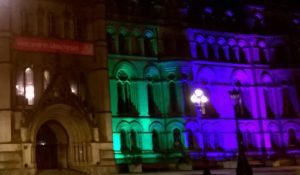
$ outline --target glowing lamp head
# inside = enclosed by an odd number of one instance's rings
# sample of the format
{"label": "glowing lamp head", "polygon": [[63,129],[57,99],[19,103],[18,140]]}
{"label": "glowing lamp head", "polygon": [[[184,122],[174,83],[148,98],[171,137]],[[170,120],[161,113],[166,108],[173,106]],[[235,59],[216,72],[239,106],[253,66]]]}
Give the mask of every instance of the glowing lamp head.
{"label": "glowing lamp head", "polygon": [[208,98],[206,96],[202,96],[200,99],[201,103],[207,103],[208,102]]}
{"label": "glowing lamp head", "polygon": [[203,91],[200,89],[196,89],[195,91],[195,95],[199,97],[203,95]]}

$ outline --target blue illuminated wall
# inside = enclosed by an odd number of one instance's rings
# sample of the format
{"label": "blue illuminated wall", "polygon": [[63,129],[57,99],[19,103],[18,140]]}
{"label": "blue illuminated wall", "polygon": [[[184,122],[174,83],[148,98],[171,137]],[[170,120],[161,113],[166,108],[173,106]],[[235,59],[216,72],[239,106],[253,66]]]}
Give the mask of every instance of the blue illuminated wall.
{"label": "blue illuminated wall", "polygon": [[[189,154],[193,159],[200,159],[205,152],[210,159],[224,160],[229,159],[235,159],[237,152],[237,125],[242,133],[247,155],[257,158],[264,156],[269,158],[276,155],[282,148],[287,154],[298,153],[299,127],[299,105],[295,83],[295,71],[291,69],[274,68],[273,63],[281,63],[277,56],[279,46],[286,45],[286,39],[278,36],[271,36],[239,34],[209,31],[191,28],[184,29],[181,34],[184,38],[184,45],[176,50],[175,40],[167,40],[163,32],[173,35],[171,29],[156,27],[136,28],[132,29],[120,28],[114,24],[108,24],[107,30],[109,34],[111,47],[116,49],[109,56],[109,68],[111,99],[111,106],[113,118],[113,137],[115,156],[117,163],[128,162],[132,156],[141,156],[144,162],[158,162],[165,158],[174,159],[180,157],[183,151]],[[209,99],[209,103],[205,105],[206,115],[200,116],[189,98],[195,88],[202,88]],[[234,108],[235,102],[230,96],[229,91],[239,88],[241,93],[240,104],[243,109],[243,114],[236,119]],[[119,53],[120,36],[117,31],[122,31],[126,39],[126,54]],[[163,55],[168,49],[174,52],[181,48],[182,56],[158,57],[154,55]],[[148,48],[154,54],[146,56]],[[131,110],[122,111],[122,106]],[[175,129],[179,129],[180,135],[176,134]],[[235,86],[238,81],[241,87]],[[154,130],[159,136],[153,135]],[[133,46],[131,41],[135,41]]]}

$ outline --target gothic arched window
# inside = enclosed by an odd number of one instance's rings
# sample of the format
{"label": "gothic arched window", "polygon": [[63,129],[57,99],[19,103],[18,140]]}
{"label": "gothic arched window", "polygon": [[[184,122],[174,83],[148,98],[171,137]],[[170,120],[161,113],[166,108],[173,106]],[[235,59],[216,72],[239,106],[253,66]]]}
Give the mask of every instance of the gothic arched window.
{"label": "gothic arched window", "polygon": [[265,48],[259,48],[259,53],[260,63],[264,63],[263,64],[267,63],[267,60],[266,55],[264,49]]}
{"label": "gothic arched window", "polygon": [[157,131],[158,130],[153,130],[152,133],[152,142],[153,146],[152,144],[153,147],[152,148],[154,152],[158,152],[160,150],[159,141],[159,135]]}
{"label": "gothic arched window", "polygon": [[247,61],[245,53],[243,49],[244,48],[239,48],[239,62],[242,63],[247,63]]}
{"label": "gothic arched window", "polygon": [[218,45],[218,48],[219,60],[224,62],[227,61],[226,58],[226,54],[224,48],[220,45]]}
{"label": "gothic arched window", "polygon": [[187,82],[183,83],[183,89],[184,105],[185,113],[187,114],[191,114],[192,110],[192,106],[190,100],[190,95],[191,93],[187,83],[185,83]]}
{"label": "gothic arched window", "polygon": [[275,150],[279,149],[279,146],[278,135],[279,134],[272,132],[270,134],[270,141],[272,149]]}
{"label": "gothic arched window", "polygon": [[131,38],[132,48],[132,54],[137,55],[141,55],[141,44],[138,36],[134,36]]}
{"label": "gothic arched window", "polygon": [[283,117],[287,118],[291,118],[295,117],[295,113],[296,113],[291,100],[288,88],[286,87],[282,89],[282,93],[283,111],[282,113]]}
{"label": "gothic arched window", "polygon": [[215,60],[215,52],[213,46],[210,44],[208,44],[207,46],[207,50],[208,54],[207,52],[208,57],[208,60]]}
{"label": "gothic arched window", "polygon": [[235,51],[233,47],[229,47],[229,58],[230,62],[235,62],[233,63],[237,62]]}

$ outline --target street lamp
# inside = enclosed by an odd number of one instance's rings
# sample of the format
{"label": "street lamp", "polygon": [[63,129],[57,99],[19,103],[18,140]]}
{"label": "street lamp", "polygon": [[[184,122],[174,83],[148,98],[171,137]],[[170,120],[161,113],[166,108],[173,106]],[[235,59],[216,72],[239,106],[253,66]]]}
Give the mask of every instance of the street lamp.
{"label": "street lamp", "polygon": [[239,84],[237,84],[238,89],[234,89],[230,91],[229,92],[230,96],[234,101],[235,118],[236,132],[238,147],[238,158],[237,162],[236,175],[253,175],[252,169],[251,166],[250,166],[245,153],[243,140],[242,138],[242,134],[240,130],[239,125],[238,118],[242,116],[240,115],[243,115],[243,108],[241,104]]}
{"label": "street lamp", "polygon": [[198,107],[200,114],[200,115],[204,115],[206,114],[205,107],[205,103],[209,102],[208,101],[208,99],[205,95],[203,91],[199,88],[197,88],[192,95],[191,98],[192,104],[193,102],[196,106],[197,107]]}
{"label": "street lamp", "polygon": [[[203,91],[199,88],[197,88],[192,95],[191,98],[192,103],[196,106],[198,110],[197,112],[199,112],[199,116],[201,116],[201,117],[206,114],[205,108],[205,104],[208,102],[208,98],[205,95]],[[203,150],[203,160],[205,164],[205,166],[204,170],[203,175],[211,175],[209,164],[209,162],[206,154],[205,147],[204,145]]]}

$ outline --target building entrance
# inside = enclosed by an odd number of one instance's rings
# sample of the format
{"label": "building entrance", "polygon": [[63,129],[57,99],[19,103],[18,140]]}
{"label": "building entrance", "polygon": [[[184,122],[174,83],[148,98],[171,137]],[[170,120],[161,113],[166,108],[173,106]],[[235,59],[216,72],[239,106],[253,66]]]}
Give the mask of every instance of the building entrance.
{"label": "building entrance", "polygon": [[67,168],[67,160],[68,154],[67,156],[68,144],[68,137],[67,133],[63,127],[57,122],[53,121],[48,121],[50,122],[47,122],[41,126],[37,133],[36,140],[36,158],[37,168],[40,169],[50,169]]}

